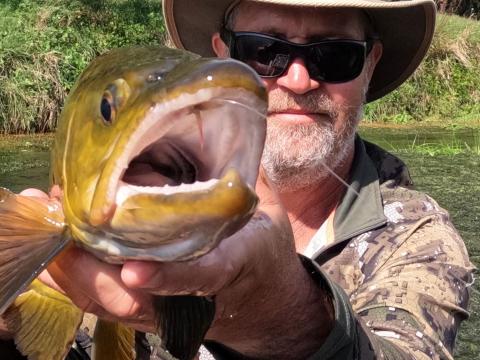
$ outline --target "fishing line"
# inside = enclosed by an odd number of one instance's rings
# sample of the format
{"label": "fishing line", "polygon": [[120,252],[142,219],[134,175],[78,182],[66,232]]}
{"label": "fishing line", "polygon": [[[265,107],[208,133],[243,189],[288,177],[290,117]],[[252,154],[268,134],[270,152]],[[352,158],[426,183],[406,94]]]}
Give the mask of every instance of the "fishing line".
{"label": "fishing line", "polygon": [[[212,102],[220,102],[227,103],[238,106],[242,107],[250,111],[263,118],[266,118],[266,114],[260,112],[254,108],[246,104],[237,101],[232,99],[216,98],[209,101]],[[352,191],[355,195],[360,196],[359,192],[352,186],[349,184],[321,159],[320,163],[328,172],[336,178],[339,182]]]}

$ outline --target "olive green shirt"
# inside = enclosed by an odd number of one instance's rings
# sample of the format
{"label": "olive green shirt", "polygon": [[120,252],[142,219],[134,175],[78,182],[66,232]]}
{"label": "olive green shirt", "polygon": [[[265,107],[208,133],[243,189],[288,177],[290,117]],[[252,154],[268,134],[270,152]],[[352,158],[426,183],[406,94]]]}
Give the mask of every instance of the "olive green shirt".
{"label": "olive green shirt", "polygon": [[[415,191],[406,166],[399,159],[376,146],[357,138],[350,183],[353,189],[348,190],[335,212],[334,219],[334,242],[314,253],[310,265],[322,282],[326,283],[333,297],[336,321],[332,331],[322,346],[310,359],[314,360],[385,359],[452,359],[453,349],[460,322],[468,317],[467,309],[473,277],[474,267],[470,261],[463,241],[450,221],[448,213],[426,194]],[[218,344],[206,343],[211,355],[202,354],[201,359],[212,355],[216,359],[238,359],[245,358]]]}

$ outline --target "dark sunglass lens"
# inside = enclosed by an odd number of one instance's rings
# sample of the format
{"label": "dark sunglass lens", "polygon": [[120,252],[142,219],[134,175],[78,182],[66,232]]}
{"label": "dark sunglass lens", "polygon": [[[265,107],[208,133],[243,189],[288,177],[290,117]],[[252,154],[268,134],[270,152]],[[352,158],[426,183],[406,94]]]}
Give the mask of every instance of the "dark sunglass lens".
{"label": "dark sunglass lens", "polygon": [[253,35],[238,35],[235,40],[232,56],[236,59],[246,63],[252,67],[259,75],[271,77],[281,75],[287,66],[289,61],[289,54],[282,44],[271,38]]}
{"label": "dark sunglass lens", "polygon": [[359,76],[363,68],[365,57],[365,46],[361,43],[334,41],[316,45],[311,47],[308,56],[307,66],[311,77],[327,82],[337,83],[350,81]]}

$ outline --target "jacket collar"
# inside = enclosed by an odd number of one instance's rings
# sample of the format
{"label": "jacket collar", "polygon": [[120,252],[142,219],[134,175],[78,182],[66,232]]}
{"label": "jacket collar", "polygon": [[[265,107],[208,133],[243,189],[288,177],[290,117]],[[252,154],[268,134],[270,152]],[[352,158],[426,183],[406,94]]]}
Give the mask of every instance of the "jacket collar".
{"label": "jacket collar", "polygon": [[338,253],[345,245],[347,240],[387,224],[387,219],[384,213],[380,184],[388,180],[394,180],[396,185],[411,186],[412,182],[407,168],[401,160],[377,146],[362,140],[357,134],[355,141],[355,153],[349,183],[351,187],[346,192],[335,212],[334,223],[335,240],[333,244],[316,252],[312,257],[321,263],[320,258],[328,258]]}

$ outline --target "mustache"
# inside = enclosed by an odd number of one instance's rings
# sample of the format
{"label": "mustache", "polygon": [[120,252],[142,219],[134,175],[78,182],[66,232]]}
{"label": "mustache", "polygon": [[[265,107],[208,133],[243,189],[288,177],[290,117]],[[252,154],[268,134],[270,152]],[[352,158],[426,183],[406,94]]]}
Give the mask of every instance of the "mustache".
{"label": "mustache", "polygon": [[301,110],[312,113],[326,113],[330,115],[334,115],[338,113],[338,110],[336,104],[324,94],[320,94],[312,91],[304,94],[298,94],[284,91],[278,88],[270,90],[268,100],[269,105],[267,110],[270,112],[280,112],[288,110]]}
{"label": "mustache", "polygon": [[297,94],[290,91],[286,91],[280,88],[274,88],[269,91],[268,100],[268,113],[281,112],[289,110],[300,110],[311,113],[323,113],[328,115],[333,118],[337,117],[339,113],[358,108],[355,106],[341,105],[336,103],[329,97],[320,90],[309,91],[309,92],[302,94]]}
{"label": "mustache", "polygon": [[311,91],[304,94],[300,94],[284,91],[278,88],[271,90],[268,96],[268,111],[280,111],[292,109],[306,110],[310,112],[323,112],[330,111],[336,105],[325,95],[316,93]]}

